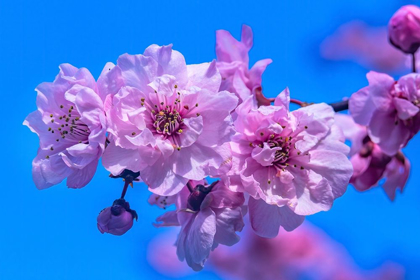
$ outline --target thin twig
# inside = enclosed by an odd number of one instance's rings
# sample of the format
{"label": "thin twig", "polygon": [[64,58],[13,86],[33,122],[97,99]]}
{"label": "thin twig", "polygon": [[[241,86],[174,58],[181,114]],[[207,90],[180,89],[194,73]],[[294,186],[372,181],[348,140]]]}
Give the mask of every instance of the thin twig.
{"label": "thin twig", "polygon": [[293,103],[298,105],[302,107],[304,107],[308,104],[305,102],[303,102],[299,100],[295,99],[292,99],[291,97],[290,102],[291,103]]}

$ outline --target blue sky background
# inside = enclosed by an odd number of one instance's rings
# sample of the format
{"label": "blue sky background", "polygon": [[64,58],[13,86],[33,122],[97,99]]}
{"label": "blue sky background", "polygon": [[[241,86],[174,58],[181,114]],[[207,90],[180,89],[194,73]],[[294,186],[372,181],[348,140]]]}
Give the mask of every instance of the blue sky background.
{"label": "blue sky background", "polygon": [[[391,15],[402,5],[414,2],[373,0],[335,1],[207,1],[78,1],[10,1],[0,0],[0,89],[3,100],[1,124],[3,131],[0,167],[3,171],[0,192],[2,209],[0,219],[0,279],[167,279],[157,274],[146,262],[147,243],[159,232],[151,224],[160,211],[147,205],[148,194],[145,186],[141,184],[129,190],[126,198],[139,215],[139,220],[127,234],[121,237],[100,234],[96,227],[96,215],[120,195],[121,181],[109,179],[105,170],[101,166],[90,184],[81,190],[67,189],[64,184],[42,191],[36,190],[31,177],[31,162],[37,151],[38,139],[22,123],[26,115],[36,109],[34,88],[43,81],[52,81],[58,72],[58,64],[67,62],[79,67],[87,67],[96,78],[107,61],[115,62],[118,56],[126,52],[132,54],[142,53],[148,45],[174,43],[174,48],[183,54],[189,64],[210,61],[215,58],[215,30],[227,29],[238,38],[242,23],[250,25],[254,32],[254,47],[251,52],[251,63],[264,58],[274,59],[263,77],[264,93],[273,97],[288,85],[294,98],[312,102],[337,101],[367,84],[365,77],[367,70],[351,62],[341,63],[326,62],[319,57],[319,43],[341,24],[354,19],[362,19],[373,25],[386,25]],[[416,136],[405,150],[412,163],[412,174],[404,193],[391,203],[380,188],[359,194],[350,186],[346,194],[336,202],[332,210],[312,216],[307,219],[320,227],[336,240],[344,244],[359,266],[367,269],[375,267],[387,260],[397,261],[406,267],[408,279],[420,279],[420,187],[420,157],[420,137]],[[211,271],[190,275],[187,279],[219,279]]]}

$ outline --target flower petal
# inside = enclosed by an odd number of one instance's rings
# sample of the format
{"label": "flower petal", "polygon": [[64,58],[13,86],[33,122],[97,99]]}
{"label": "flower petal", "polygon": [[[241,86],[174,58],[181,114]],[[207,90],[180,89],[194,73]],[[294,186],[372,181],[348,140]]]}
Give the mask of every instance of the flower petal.
{"label": "flower petal", "polygon": [[[213,246],[215,234],[216,234],[216,215],[211,209],[207,208],[198,212],[199,213],[195,216],[187,235],[185,242],[185,259],[189,265],[194,264],[201,266],[201,269],[208,257]],[[197,269],[194,266],[193,269]]]}
{"label": "flower petal", "polygon": [[121,69],[117,67],[112,63],[108,62],[105,66],[100,75],[97,81],[98,92],[102,100],[104,101],[107,95],[115,95],[124,84],[122,76]]}
{"label": "flower petal", "polygon": [[210,63],[206,63],[190,65],[187,65],[188,75],[188,85],[186,86],[187,90],[190,86],[196,86],[202,89],[206,89],[210,91],[215,93],[219,91],[220,86],[221,82],[221,77],[219,72],[216,66],[216,61],[214,60]]}
{"label": "flower petal", "polygon": [[180,226],[177,215],[177,211],[170,211],[166,212],[157,218],[156,221],[158,223],[154,223],[152,224],[156,227],[178,226]]}
{"label": "flower petal", "polygon": [[353,168],[350,162],[344,154],[335,151],[321,150],[314,150],[309,152],[310,156],[310,162],[305,164],[305,169],[310,169],[314,171],[323,177],[328,180],[329,184],[332,188],[332,192],[335,198],[342,196],[347,189],[347,185],[351,176],[353,172]]}
{"label": "flower petal", "polygon": [[122,54],[118,59],[117,65],[121,70],[121,74],[125,85],[128,86],[134,87],[145,93],[147,93],[149,90],[148,84],[154,80],[157,75],[158,69],[158,64],[153,58],[140,55],[136,55]]}
{"label": "flower petal", "polygon": [[371,99],[369,89],[370,88],[366,87],[352,94],[349,100],[349,110],[353,118],[358,124],[367,126],[369,123],[372,117],[374,105]]}
{"label": "flower petal", "polygon": [[83,187],[89,183],[93,177],[96,171],[98,163],[98,160],[93,160],[90,164],[86,165],[83,169],[76,169],[67,179],[67,183],[66,183],[69,188],[79,188]]}
{"label": "flower petal", "polygon": [[396,109],[398,113],[398,118],[402,120],[406,120],[410,118],[415,116],[420,110],[420,109],[411,102],[407,100],[400,98],[393,98],[393,101]]}
{"label": "flower petal", "polygon": [[401,192],[402,192],[407,181],[410,173],[410,163],[408,159],[404,157],[403,162],[398,158],[394,158],[387,166],[384,176],[387,178],[385,183],[382,186],[385,192],[392,202],[395,198],[396,190],[399,188]]}
{"label": "flower petal", "polygon": [[279,207],[275,205],[270,205],[266,203],[262,200],[257,200],[253,198],[249,198],[249,213],[250,217],[251,225],[256,234],[262,237],[269,238],[273,238],[277,236],[279,231],[280,226],[283,226],[286,231],[291,231],[299,226],[304,221],[304,216],[300,216],[293,213],[287,206]]}
{"label": "flower petal", "polygon": [[185,88],[187,84],[188,78],[187,68],[184,56],[180,53],[172,49],[172,44],[165,46],[159,46],[154,44],[146,48],[144,52],[144,56],[148,56],[153,58],[158,64],[158,70],[157,75],[169,74],[176,77],[176,81],[178,86]]}
{"label": "flower petal", "polygon": [[390,156],[395,155],[401,148],[405,146],[410,136],[410,131],[406,127],[402,121],[396,121],[396,113],[391,113],[386,112],[376,111],[373,116],[368,130],[371,140],[379,145],[383,152]]}
{"label": "flower petal", "polygon": [[243,216],[240,206],[236,208],[229,208],[213,209],[216,215],[216,232],[214,238],[214,242],[229,246],[232,246],[238,242],[239,242],[240,238],[236,233],[242,231],[244,225],[242,216]]}

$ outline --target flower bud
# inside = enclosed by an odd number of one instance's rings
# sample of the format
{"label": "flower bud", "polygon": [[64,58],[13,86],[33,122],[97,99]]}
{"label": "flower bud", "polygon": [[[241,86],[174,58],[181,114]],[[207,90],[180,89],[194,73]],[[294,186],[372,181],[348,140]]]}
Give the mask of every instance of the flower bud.
{"label": "flower bud", "polygon": [[97,218],[97,226],[100,232],[102,233],[106,232],[115,235],[122,235],[126,232],[132,227],[134,217],[137,221],[137,215],[135,211],[130,209],[129,203],[122,199],[118,199],[114,201],[113,206],[105,208],[101,211]]}
{"label": "flower bud", "polygon": [[219,181],[216,181],[211,184],[212,185],[206,186],[199,184],[198,184],[190,194],[188,197],[187,204],[187,208],[193,211],[199,211],[202,203],[206,197],[211,191],[213,188]]}
{"label": "flower bud", "polygon": [[388,26],[389,32],[389,38],[392,45],[406,53],[412,54],[416,52],[420,45],[420,8],[416,6],[412,5],[407,5],[400,8],[392,17],[390,21]]}
{"label": "flower bud", "polygon": [[187,203],[187,208],[191,210],[196,211],[200,210],[201,205],[204,199],[211,190],[211,188],[207,188],[204,186],[199,184],[199,185],[196,186],[193,192],[191,192],[188,198]]}

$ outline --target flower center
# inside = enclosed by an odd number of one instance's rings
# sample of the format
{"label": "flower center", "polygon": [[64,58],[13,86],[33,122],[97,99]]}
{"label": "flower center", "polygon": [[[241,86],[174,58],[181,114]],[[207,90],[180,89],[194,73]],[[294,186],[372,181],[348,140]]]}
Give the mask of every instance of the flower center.
{"label": "flower center", "polygon": [[[146,100],[146,98],[140,98],[141,106],[143,106],[150,112],[152,127],[156,134],[161,135],[166,139],[170,139],[173,144],[173,146],[180,150],[180,136],[186,128],[184,123],[184,118],[194,116],[200,116],[200,113],[195,111],[199,104],[191,105],[183,103],[181,94],[177,89],[177,84],[173,88],[175,96],[167,98],[169,97],[159,95],[157,91],[155,91],[156,97],[156,101]],[[132,136],[136,135],[136,132],[132,132]]]}
{"label": "flower center", "polygon": [[[250,143],[250,147],[257,147],[263,148],[266,142],[271,149],[280,148],[280,149],[276,151],[272,163],[272,165],[268,167],[270,168],[274,167],[276,171],[276,176],[280,176],[281,172],[286,170],[287,167],[298,168],[302,170],[305,168],[302,166],[298,166],[296,161],[294,159],[301,156],[309,156],[309,153],[303,153],[296,148],[295,143],[297,139],[292,136],[284,136],[273,134],[266,136],[261,131],[260,136],[262,137],[266,137],[265,140],[255,141]],[[306,125],[303,129],[309,129]],[[271,181],[269,178],[268,182],[270,185]],[[283,125],[283,130],[285,127]]]}
{"label": "flower center", "polygon": [[[64,105],[60,105],[63,114],[60,113],[50,114],[51,121],[48,131],[52,133],[57,135],[56,142],[65,141],[70,141],[69,145],[80,143],[89,143],[88,139],[90,134],[90,130],[88,126],[81,121],[80,120],[80,114],[76,111],[72,105],[66,109]],[[53,151],[55,146],[51,145],[50,150]],[[46,156],[47,160],[50,156]]]}
{"label": "flower center", "polygon": [[160,134],[165,134],[169,136],[174,133],[181,134],[182,130],[181,128],[183,120],[179,112],[174,108],[168,106],[167,105],[165,109],[153,114],[152,111],[153,126],[156,128],[156,132]]}
{"label": "flower center", "polygon": [[283,165],[288,161],[290,154],[290,148],[292,144],[292,137],[286,137],[284,140],[283,137],[278,136],[267,141],[267,144],[272,148],[280,147],[282,149],[275,152],[275,157],[272,164]]}

